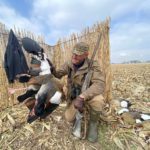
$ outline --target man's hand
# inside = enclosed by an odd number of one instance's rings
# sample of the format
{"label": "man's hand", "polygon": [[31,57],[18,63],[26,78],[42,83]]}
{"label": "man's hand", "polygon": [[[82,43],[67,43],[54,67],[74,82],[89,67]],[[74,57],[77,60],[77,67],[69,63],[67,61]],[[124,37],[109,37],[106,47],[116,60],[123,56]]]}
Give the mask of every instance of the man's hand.
{"label": "man's hand", "polygon": [[84,98],[82,98],[79,96],[74,100],[73,101],[74,107],[80,111],[81,112],[83,112]]}

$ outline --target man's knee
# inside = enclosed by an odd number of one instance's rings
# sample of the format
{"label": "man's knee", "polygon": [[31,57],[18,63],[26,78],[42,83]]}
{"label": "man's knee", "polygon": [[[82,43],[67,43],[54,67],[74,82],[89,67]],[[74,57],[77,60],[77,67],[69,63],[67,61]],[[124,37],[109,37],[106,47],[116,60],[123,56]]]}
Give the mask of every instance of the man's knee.
{"label": "man's knee", "polygon": [[103,109],[105,104],[104,97],[102,95],[98,95],[96,96],[92,99],[88,101],[89,105],[91,106],[93,110],[98,111],[103,111]]}
{"label": "man's knee", "polygon": [[75,109],[73,104],[74,103],[70,104],[67,108],[65,112],[65,119],[69,122],[73,122],[74,121],[77,110]]}

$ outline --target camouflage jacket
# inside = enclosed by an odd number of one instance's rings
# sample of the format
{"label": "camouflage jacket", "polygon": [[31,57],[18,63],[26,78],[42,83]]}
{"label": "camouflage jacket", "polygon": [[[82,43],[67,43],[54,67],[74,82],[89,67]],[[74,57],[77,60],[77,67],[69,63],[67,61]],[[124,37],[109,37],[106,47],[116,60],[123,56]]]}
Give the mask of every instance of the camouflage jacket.
{"label": "camouflage jacket", "polygon": [[[56,70],[55,75],[58,78],[60,78],[66,75],[68,75],[68,98],[70,98],[70,94],[73,86],[78,87],[81,89],[82,86],[85,78],[85,76],[88,72],[88,67],[90,60],[88,59],[86,59],[83,65],[76,71],[75,71],[72,62],[71,64],[71,60],[67,62],[64,63],[59,70]],[[104,76],[97,61],[94,61],[92,69],[93,73],[91,80],[90,87],[85,91],[81,94],[85,97],[85,100],[89,100],[93,98],[95,96],[101,94],[103,94],[104,90],[105,83],[104,80]],[[78,95],[80,94],[82,93],[78,93]]]}

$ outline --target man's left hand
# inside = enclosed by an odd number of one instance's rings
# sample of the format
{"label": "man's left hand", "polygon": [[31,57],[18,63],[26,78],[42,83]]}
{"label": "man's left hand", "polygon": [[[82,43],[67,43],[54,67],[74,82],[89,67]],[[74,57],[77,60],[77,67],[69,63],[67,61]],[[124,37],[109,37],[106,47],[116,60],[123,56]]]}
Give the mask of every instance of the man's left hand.
{"label": "man's left hand", "polygon": [[80,111],[81,112],[83,112],[84,98],[82,98],[79,96],[74,100],[73,101],[74,107]]}

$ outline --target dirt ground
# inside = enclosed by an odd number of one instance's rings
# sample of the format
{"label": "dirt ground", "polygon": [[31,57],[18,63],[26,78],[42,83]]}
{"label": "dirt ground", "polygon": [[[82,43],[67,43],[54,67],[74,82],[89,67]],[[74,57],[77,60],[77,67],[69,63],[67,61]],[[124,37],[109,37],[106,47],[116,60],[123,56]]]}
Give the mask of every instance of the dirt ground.
{"label": "dirt ground", "polygon": [[[28,112],[27,108],[23,104],[15,105],[14,107],[6,109],[0,113],[0,149],[5,150],[60,150],[98,150],[126,150],[146,150],[150,149],[150,145],[145,140],[145,132],[135,131],[135,126],[121,126],[118,122],[109,120],[111,121],[106,122],[106,120],[100,122],[99,131],[99,137],[98,142],[94,144],[90,143],[86,140],[79,140],[72,136],[71,131],[71,125],[65,121],[63,114],[65,109],[65,102],[60,107],[44,120],[38,120],[31,124],[26,124],[26,119]],[[150,64],[120,64],[122,65],[113,64],[112,67],[113,77],[113,81],[112,85],[113,89],[113,99],[120,99],[122,98],[130,100],[133,104],[132,108],[144,112],[150,113]],[[148,132],[147,138],[150,138],[150,122],[149,120],[145,126],[144,131]]]}

